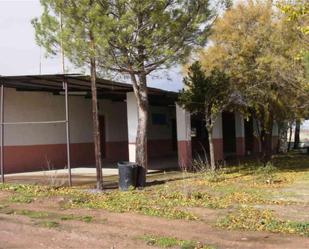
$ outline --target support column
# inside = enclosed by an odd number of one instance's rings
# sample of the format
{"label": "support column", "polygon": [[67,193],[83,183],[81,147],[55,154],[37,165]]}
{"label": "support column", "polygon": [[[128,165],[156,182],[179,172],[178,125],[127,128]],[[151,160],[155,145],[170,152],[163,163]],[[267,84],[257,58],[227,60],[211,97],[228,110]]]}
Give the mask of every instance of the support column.
{"label": "support column", "polygon": [[235,115],[235,121],[236,139],[236,155],[239,156],[245,156],[245,135],[244,120],[243,116],[240,113],[236,112]]}
{"label": "support column", "polygon": [[222,114],[219,114],[219,115],[213,127],[213,130],[212,135],[213,139],[214,153],[215,161],[219,161],[224,159],[223,142],[223,137],[222,118]]}
{"label": "support column", "polygon": [[178,163],[180,168],[183,169],[190,169],[192,162],[192,157],[191,136],[191,120],[190,113],[182,108],[177,104],[176,105],[176,115],[177,129],[178,159]]}
{"label": "support column", "polygon": [[3,184],[5,180],[4,175],[4,123],[4,87],[2,83],[1,87],[0,100],[0,129],[1,127],[0,136],[1,136],[0,143],[1,143],[0,148],[0,167],[1,181]]}
{"label": "support column", "polygon": [[134,92],[128,92],[127,95],[127,111],[128,141],[129,161],[132,162],[136,162],[136,139],[137,135],[138,117],[138,108],[136,98],[134,94]]}
{"label": "support column", "polygon": [[72,186],[72,182],[71,165],[70,146],[70,131],[69,108],[68,89],[68,85],[66,80],[64,79],[63,83],[63,87],[65,91],[65,117],[66,135],[66,146],[67,158],[68,176],[68,182],[70,187]]}

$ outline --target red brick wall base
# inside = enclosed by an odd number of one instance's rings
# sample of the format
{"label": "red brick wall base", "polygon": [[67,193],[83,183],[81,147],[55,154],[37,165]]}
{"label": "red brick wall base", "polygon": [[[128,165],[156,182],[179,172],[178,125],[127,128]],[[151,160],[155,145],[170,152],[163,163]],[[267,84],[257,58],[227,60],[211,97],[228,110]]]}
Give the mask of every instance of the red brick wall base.
{"label": "red brick wall base", "polygon": [[214,152],[215,156],[213,157],[215,157],[215,161],[220,161],[224,159],[223,146],[223,139],[213,139]]}
{"label": "red brick wall base", "polygon": [[180,168],[185,169],[189,169],[191,168],[192,160],[192,154],[191,141],[178,141],[178,163]]}
{"label": "red brick wall base", "polygon": [[243,137],[236,137],[236,155],[239,156],[245,156],[245,138]]}
{"label": "red brick wall base", "polygon": [[[52,144],[50,145],[39,145],[17,146],[5,146],[4,151],[4,161],[5,173],[25,172],[30,171],[40,170],[65,168],[67,164],[66,157],[66,144]],[[71,163],[73,167],[92,165],[94,162],[94,147],[92,143],[78,143],[74,144],[71,144]]]}
{"label": "red brick wall base", "polygon": [[[44,170],[49,169],[58,169],[65,168],[67,164],[66,151],[66,144],[51,144],[49,145],[36,145],[14,146],[5,146],[4,153],[4,159],[5,173],[12,173]],[[71,146],[71,167],[94,166],[94,147],[93,143],[73,143]],[[124,160],[128,160],[128,141],[117,141],[115,142],[106,142],[105,149],[105,156],[104,160],[111,162]],[[173,154],[173,149],[172,140],[150,140],[148,143],[149,153],[149,157],[167,156]]]}

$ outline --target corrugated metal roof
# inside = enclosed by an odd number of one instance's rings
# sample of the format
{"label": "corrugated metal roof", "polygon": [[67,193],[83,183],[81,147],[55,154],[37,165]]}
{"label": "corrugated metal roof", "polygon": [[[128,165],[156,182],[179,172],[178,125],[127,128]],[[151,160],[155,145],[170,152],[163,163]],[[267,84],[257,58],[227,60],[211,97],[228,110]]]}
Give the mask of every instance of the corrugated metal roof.
{"label": "corrugated metal roof", "polygon": [[[85,75],[73,74],[49,74],[45,75],[28,75],[6,76],[0,76],[0,84],[2,84],[6,87],[14,88],[20,91],[43,91],[52,92],[55,94],[59,94],[63,89],[63,80],[65,79],[68,84],[69,91],[80,91],[87,92],[90,98],[91,94],[91,87],[90,76]],[[97,78],[97,90],[99,98],[107,98],[116,100],[120,100],[125,99],[127,91],[128,92],[134,91],[131,84],[112,81],[100,78]],[[177,97],[177,93],[160,89],[148,87],[149,96],[153,99],[156,95],[157,103],[161,99],[171,99],[167,102],[174,101]]]}

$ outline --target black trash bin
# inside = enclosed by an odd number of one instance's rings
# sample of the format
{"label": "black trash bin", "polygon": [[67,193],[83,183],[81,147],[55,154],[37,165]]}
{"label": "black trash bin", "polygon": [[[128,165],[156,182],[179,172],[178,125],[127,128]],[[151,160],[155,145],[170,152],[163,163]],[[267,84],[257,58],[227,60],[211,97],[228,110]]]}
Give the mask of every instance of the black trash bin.
{"label": "black trash bin", "polygon": [[128,190],[130,186],[135,187],[136,187],[137,170],[137,166],[136,163],[135,163],[123,161],[122,162],[118,162],[118,166],[119,182],[119,189],[123,191],[124,191]]}

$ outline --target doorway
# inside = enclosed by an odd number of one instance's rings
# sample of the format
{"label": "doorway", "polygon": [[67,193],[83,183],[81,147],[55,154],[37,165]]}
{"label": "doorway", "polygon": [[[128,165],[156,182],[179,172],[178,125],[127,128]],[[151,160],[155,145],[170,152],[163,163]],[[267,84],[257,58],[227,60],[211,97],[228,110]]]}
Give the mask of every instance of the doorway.
{"label": "doorway", "polygon": [[171,119],[172,136],[172,147],[173,151],[177,151],[177,128],[176,119],[174,118]]}
{"label": "doorway", "polygon": [[246,154],[251,154],[253,151],[254,137],[253,132],[254,134],[253,125],[253,120],[251,117],[249,120],[245,120],[244,122],[245,130],[245,148]]}
{"label": "doorway", "polygon": [[222,115],[222,120],[223,140],[223,150],[225,155],[227,155],[227,156],[236,154],[236,135],[235,118],[235,114],[232,112],[223,112]]}
{"label": "doorway", "polygon": [[100,115],[99,117],[100,131],[100,135],[101,151],[101,157],[104,158],[106,157],[106,145],[105,128],[105,119],[103,115]]}

